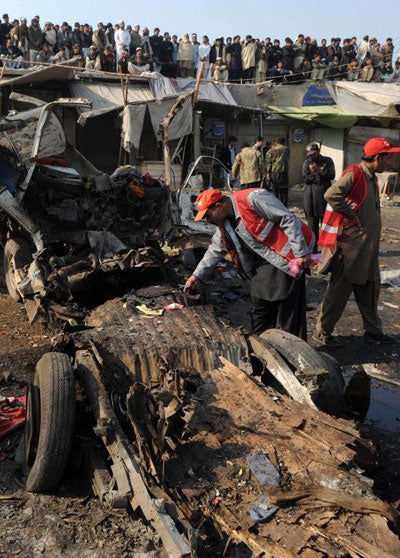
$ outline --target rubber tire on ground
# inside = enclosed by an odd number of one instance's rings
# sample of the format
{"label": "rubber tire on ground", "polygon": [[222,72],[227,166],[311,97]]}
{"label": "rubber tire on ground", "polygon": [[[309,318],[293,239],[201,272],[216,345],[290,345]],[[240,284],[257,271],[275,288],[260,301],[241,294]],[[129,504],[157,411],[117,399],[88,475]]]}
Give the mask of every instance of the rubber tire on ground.
{"label": "rubber tire on ground", "polygon": [[[33,435],[25,438],[26,442],[25,451],[30,469],[27,479],[26,488],[29,492],[46,492],[57,486],[63,474],[69,455],[72,441],[75,413],[75,385],[73,368],[68,356],[62,353],[47,353],[38,361],[35,372],[33,390],[39,400],[37,405],[27,405],[28,413],[25,433],[39,428],[39,432],[35,431]],[[39,413],[40,417],[30,415]]]}
{"label": "rubber tire on ground", "polygon": [[13,275],[13,267],[20,269],[32,262],[33,258],[31,249],[27,241],[21,238],[13,239],[7,240],[4,248],[3,267],[7,289],[10,296],[15,301],[19,302],[23,299],[16,287],[15,279]]}
{"label": "rubber tire on ground", "polygon": [[344,386],[344,382],[339,364],[333,357],[318,352],[304,340],[290,333],[277,329],[270,329],[262,333],[260,337],[266,341],[278,351],[286,361],[296,369],[300,371],[314,368],[320,370],[325,368],[328,373],[326,379],[317,394],[312,395],[314,402],[318,408],[326,412],[336,414],[340,413],[344,404],[343,394]]}

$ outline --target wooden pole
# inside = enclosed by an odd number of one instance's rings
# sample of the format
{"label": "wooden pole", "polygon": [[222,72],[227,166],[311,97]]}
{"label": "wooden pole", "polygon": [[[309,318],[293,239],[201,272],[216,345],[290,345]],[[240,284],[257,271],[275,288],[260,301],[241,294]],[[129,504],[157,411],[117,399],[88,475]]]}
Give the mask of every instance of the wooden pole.
{"label": "wooden pole", "polygon": [[[121,88],[124,109],[124,111],[128,103],[128,79],[124,80],[125,75],[124,73],[123,75],[121,71],[119,73]],[[118,166],[124,165],[123,164],[125,159],[123,140],[124,142],[122,135],[121,136],[119,149]]]}
{"label": "wooden pole", "polygon": [[161,123],[159,127],[162,137],[163,149],[163,153],[165,173],[165,182],[168,187],[170,187],[172,183],[171,172],[171,162],[169,146],[169,128],[175,116],[179,111],[190,94],[182,94],[177,100],[168,112]]}
{"label": "wooden pole", "polygon": [[200,84],[203,74],[205,62],[203,60],[200,65],[196,78],[196,80],[195,87],[193,93],[193,98],[192,103],[194,109],[198,101],[198,93]]}

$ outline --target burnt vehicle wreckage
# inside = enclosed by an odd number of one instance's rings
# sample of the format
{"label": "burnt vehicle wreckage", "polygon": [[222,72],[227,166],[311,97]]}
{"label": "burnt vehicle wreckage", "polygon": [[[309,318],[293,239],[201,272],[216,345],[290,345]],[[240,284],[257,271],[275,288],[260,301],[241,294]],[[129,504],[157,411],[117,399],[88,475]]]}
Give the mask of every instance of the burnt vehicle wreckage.
{"label": "burnt vehicle wreckage", "polygon": [[[45,492],[55,488],[63,475],[74,439],[77,382],[95,420],[88,436],[78,436],[93,490],[106,507],[135,509],[156,530],[169,557],[223,555],[225,544],[243,544],[255,556],[290,557],[399,556],[399,513],[376,496],[360,462],[360,454],[371,456],[371,447],[360,437],[353,422],[339,417],[343,404],[343,380],[337,362],[292,335],[272,329],[257,337],[233,328],[215,316],[212,308],[187,299],[179,288],[182,279],[163,253],[162,241],[186,230],[190,203],[185,205],[185,220],[178,220],[180,209],[167,186],[126,166],[118,169],[111,177],[99,171],[65,140],[59,115],[85,105],[86,100],[60,99],[24,116],[18,115],[0,124],[9,146],[0,149],[3,186],[0,192],[1,233],[7,289],[14,300],[23,302],[30,320],[41,319],[60,332],[54,339],[54,351],[44,355],[37,364],[33,383],[29,386],[26,427],[16,458],[28,491]],[[205,531],[215,531],[221,550],[207,548]],[[25,155],[17,134],[30,136],[32,151]]]}

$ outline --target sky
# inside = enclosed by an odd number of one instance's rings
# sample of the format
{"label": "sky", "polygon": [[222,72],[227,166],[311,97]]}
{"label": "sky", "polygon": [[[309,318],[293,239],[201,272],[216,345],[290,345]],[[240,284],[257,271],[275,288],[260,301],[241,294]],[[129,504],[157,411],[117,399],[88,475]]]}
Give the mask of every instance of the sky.
{"label": "sky", "polygon": [[11,19],[23,17],[30,19],[37,14],[41,16],[41,23],[48,21],[61,24],[64,20],[72,25],[77,21],[95,26],[99,21],[116,23],[120,19],[124,19],[126,24],[146,26],[152,31],[155,26],[159,27],[162,33],[167,31],[180,37],[185,33],[197,32],[198,36],[207,34],[212,42],[217,36],[248,35],[260,38],[270,37],[282,40],[288,36],[294,40],[300,32],[318,40],[335,36],[343,38],[356,36],[360,41],[365,34],[376,37],[383,44],[388,36],[393,39],[396,53],[400,48],[400,0],[384,0],[384,9],[374,0],[335,0],[335,2],[308,0],[150,0],[131,3],[125,0],[70,0],[66,3],[46,0],[15,0],[8,3],[8,13]]}

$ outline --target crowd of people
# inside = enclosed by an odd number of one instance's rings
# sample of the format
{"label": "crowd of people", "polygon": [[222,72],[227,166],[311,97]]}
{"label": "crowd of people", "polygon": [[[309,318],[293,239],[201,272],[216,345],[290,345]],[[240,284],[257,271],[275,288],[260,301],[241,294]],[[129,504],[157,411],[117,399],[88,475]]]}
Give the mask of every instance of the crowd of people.
{"label": "crowd of people", "polygon": [[81,68],[136,75],[156,70],[166,77],[196,77],[201,67],[201,77],[219,82],[263,82],[270,79],[275,83],[298,83],[308,79],[400,82],[400,58],[394,60],[394,41],[388,37],[382,46],[376,38],[365,35],[360,42],[354,37],[343,39],[337,38],[323,39],[318,43],[316,39],[301,34],[294,40],[287,36],[281,45],[280,39],[259,39],[248,35],[243,39],[238,35],[231,37],[217,37],[212,44],[205,34],[199,42],[197,33],[185,34],[180,38],[167,32],[161,33],[159,28],[154,28],[152,36],[148,27],[126,25],[122,19],[116,24],[99,22],[94,29],[90,24],[75,22],[73,27],[65,21],[60,25],[46,22],[42,25],[38,14],[29,21],[24,17],[10,21],[8,14],[3,14],[0,26],[1,63],[11,68],[30,67],[45,63],[66,64]]}

